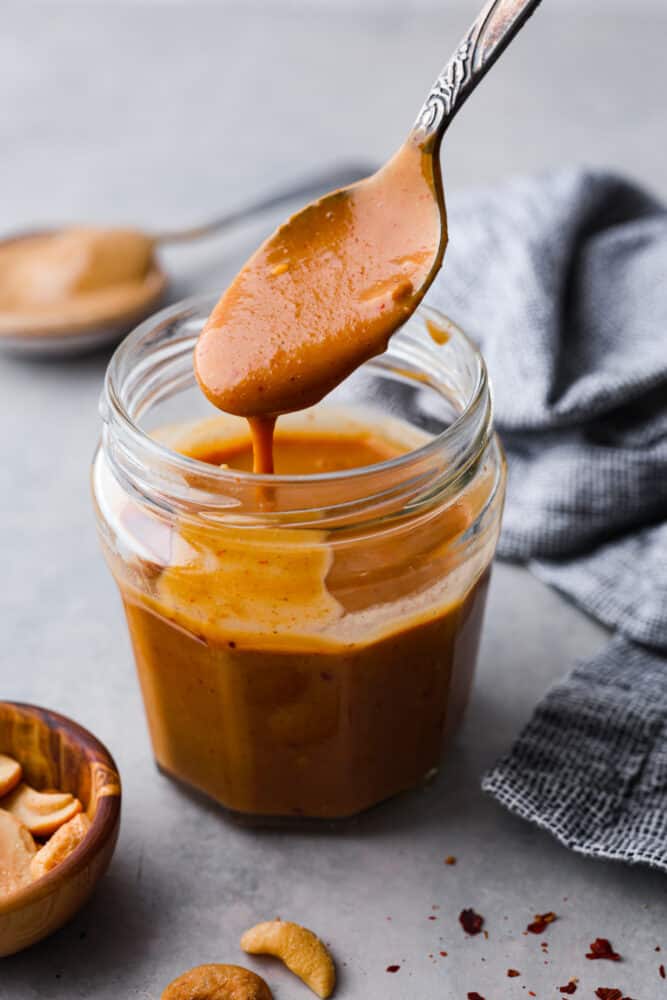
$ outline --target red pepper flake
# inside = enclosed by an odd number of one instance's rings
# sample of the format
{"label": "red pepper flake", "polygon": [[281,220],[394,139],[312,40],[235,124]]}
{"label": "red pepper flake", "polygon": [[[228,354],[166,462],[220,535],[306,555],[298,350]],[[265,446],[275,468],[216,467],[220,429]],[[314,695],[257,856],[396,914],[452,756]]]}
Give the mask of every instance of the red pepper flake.
{"label": "red pepper flake", "polygon": [[532,997],[536,997],[538,995],[532,991],[528,991],[528,995]]}
{"label": "red pepper flake", "polygon": [[391,965],[386,968],[386,972],[389,973],[397,973],[400,969],[400,965]]}
{"label": "red pepper flake", "polygon": [[467,995],[467,1000],[485,1000],[484,996],[483,998],[479,993],[472,991],[474,992],[468,992]]}
{"label": "red pepper flake", "polygon": [[544,932],[549,924],[555,921],[558,918],[554,912],[549,912],[542,914],[536,914],[534,918],[534,922],[527,926],[527,931],[534,934],[540,934]]}
{"label": "red pepper flake", "polygon": [[512,978],[518,977],[521,975],[520,971],[511,968],[507,970],[507,977]]}
{"label": "red pepper flake", "polygon": [[447,955],[449,954],[445,951],[440,951],[440,956],[445,957],[449,956]]}
{"label": "red pepper flake", "polygon": [[459,921],[465,932],[470,935],[476,935],[480,933],[485,919],[471,908],[462,910],[459,916]]}
{"label": "red pepper flake", "polygon": [[661,978],[666,979],[667,977],[667,973],[663,964],[662,963],[659,967],[659,973],[661,977]]}
{"label": "red pepper flake", "polygon": [[577,979],[571,979],[566,985],[559,987],[559,992],[568,995],[572,995],[576,993],[577,989]]}
{"label": "red pepper flake", "polygon": [[447,865],[452,866],[456,864],[458,859],[454,856],[450,855],[445,858],[444,863]]}
{"label": "red pepper flake", "polygon": [[600,1000],[623,1000],[621,990],[613,988],[609,988],[599,987],[595,992],[596,997]]}
{"label": "red pepper flake", "polygon": [[433,921],[437,920],[437,916],[433,915],[429,915],[428,918],[429,920]]}
{"label": "red pepper flake", "polygon": [[591,960],[602,959],[614,961],[621,961],[621,956],[614,951],[608,939],[598,938],[590,944],[590,950],[585,957]]}

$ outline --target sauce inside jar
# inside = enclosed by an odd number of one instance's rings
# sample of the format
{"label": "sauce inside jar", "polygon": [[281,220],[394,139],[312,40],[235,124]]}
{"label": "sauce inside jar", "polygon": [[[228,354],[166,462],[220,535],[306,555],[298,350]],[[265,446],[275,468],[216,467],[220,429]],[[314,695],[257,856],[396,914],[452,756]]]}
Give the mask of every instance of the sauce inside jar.
{"label": "sauce inside jar", "polygon": [[[125,524],[152,546],[151,562],[143,567],[143,586],[121,585],[157,759],[165,771],[203,790],[234,811],[257,816],[345,817],[414,785],[438,766],[444,737],[459,721],[469,692],[488,577],[489,551],[479,555],[476,565],[458,569],[452,546],[475,518],[487,492],[479,486],[450,506],[405,523],[341,530],[217,527],[182,522],[160,535],[138,511],[125,509]],[[428,439],[398,420],[378,426],[340,416],[324,427],[303,417],[278,430],[275,445],[276,469],[284,475],[333,474],[388,461]],[[244,472],[252,466],[252,441],[241,423],[215,418],[195,427],[166,430],[160,438],[189,457]],[[339,499],[340,484],[333,480],[331,499]],[[393,482],[389,465],[385,482]]]}

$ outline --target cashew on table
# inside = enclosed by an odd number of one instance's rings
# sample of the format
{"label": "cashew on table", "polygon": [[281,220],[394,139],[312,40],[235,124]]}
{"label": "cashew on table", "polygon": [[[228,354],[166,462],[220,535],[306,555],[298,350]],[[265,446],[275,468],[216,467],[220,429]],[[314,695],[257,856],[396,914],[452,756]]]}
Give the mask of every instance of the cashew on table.
{"label": "cashew on table", "polygon": [[235,965],[219,964],[207,964],[193,968],[176,979],[163,991],[161,1000],[273,1000],[271,991],[263,979],[251,971]]}
{"label": "cashew on table", "polygon": [[259,924],[245,932],[241,939],[241,948],[249,954],[267,954],[280,958],[291,972],[300,978],[316,995],[324,1000],[333,994],[336,979],[334,963],[328,950],[321,940],[311,931],[295,923],[277,919]]}

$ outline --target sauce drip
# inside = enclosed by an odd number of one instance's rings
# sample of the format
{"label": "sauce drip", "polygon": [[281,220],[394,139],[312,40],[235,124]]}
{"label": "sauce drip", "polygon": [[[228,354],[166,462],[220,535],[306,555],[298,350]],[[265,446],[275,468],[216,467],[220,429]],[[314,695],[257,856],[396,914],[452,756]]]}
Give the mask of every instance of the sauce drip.
{"label": "sauce drip", "polygon": [[257,474],[274,474],[274,461],[273,446],[276,417],[249,417],[248,421],[252,442],[253,458],[252,471]]}
{"label": "sauce drip", "polygon": [[220,299],[204,327],[195,349],[195,372],[204,394],[221,410],[250,419],[255,449],[255,472],[271,472],[271,440],[276,416],[315,404],[368,358],[384,352],[389,338],[416,308],[440,265],[446,242],[445,214],[436,156],[410,140],[372,177],[320,199],[290,219],[256,251]]}

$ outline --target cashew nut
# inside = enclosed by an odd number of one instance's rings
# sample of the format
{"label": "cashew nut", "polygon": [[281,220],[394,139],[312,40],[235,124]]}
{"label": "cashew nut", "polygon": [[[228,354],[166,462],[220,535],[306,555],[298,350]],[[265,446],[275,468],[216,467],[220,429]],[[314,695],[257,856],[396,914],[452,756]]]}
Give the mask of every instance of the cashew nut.
{"label": "cashew nut", "polygon": [[35,853],[36,848],[31,834],[19,820],[4,810],[0,809],[0,897],[14,892],[28,885],[32,880],[30,865]]}
{"label": "cashew nut", "polygon": [[161,1000],[273,1000],[271,991],[262,978],[249,970],[235,965],[217,964],[206,964],[194,968],[180,976],[167,986],[162,995]]}
{"label": "cashew nut", "polygon": [[69,793],[55,792],[49,793],[39,792],[23,782],[0,802],[0,807],[14,815],[35,836],[48,836],[81,811],[81,802]]}
{"label": "cashew nut", "polygon": [[78,847],[90,829],[90,821],[84,813],[79,813],[70,820],[62,825],[32,859],[30,869],[33,879],[40,878],[59,864]]}
{"label": "cashew nut", "polygon": [[22,776],[22,767],[14,758],[0,754],[0,796],[3,796],[10,792],[20,781]]}
{"label": "cashew nut", "polygon": [[335,967],[331,955],[320,939],[311,931],[297,924],[277,919],[259,924],[245,932],[241,939],[241,948],[249,954],[267,954],[277,957],[316,994],[323,1000],[331,995],[335,986]]}

